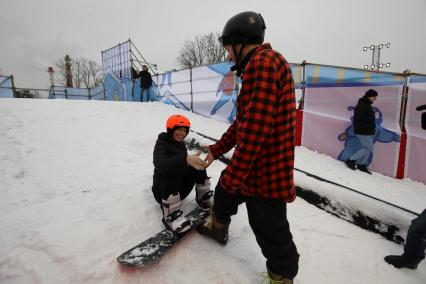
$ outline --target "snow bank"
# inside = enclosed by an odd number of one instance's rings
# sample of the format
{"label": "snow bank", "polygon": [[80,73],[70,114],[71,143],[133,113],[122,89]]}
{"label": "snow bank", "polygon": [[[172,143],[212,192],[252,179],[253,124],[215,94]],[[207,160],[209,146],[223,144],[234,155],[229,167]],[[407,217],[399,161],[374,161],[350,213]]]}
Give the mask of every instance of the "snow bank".
{"label": "snow bank", "polygon": [[[225,248],[192,232],[155,265],[143,270],[127,270],[118,265],[115,258],[124,251],[161,230],[161,212],[151,194],[152,172],[152,151],[158,133],[164,129],[166,118],[173,113],[183,113],[191,119],[192,129],[218,139],[228,125],[157,103],[125,103],[93,101],[32,100],[28,99],[0,99],[0,283],[205,283],[261,283],[261,272],[265,270],[265,261],[248,224],[246,211],[242,205],[237,215],[232,218],[229,243]],[[300,254],[300,271],[294,283],[426,283],[426,262],[422,262],[416,271],[398,270],[386,264],[382,259],[386,254],[401,253],[402,247],[377,235],[361,229],[297,198],[287,209],[294,239]],[[370,177],[347,171],[342,165],[314,152],[298,148],[296,154],[296,167],[359,189],[372,189],[369,193],[379,195],[417,212],[426,200],[423,196],[424,185],[389,179],[376,174]],[[377,214],[390,215],[382,208],[370,209],[367,202],[345,194],[341,190],[324,185],[323,191],[334,192],[330,200],[363,206]],[[226,165],[216,160],[208,169],[213,184],[217,183],[217,178]],[[317,189],[323,185],[296,173],[296,184]],[[185,213],[195,205],[193,193],[182,203]],[[395,216],[402,223],[408,222]]]}

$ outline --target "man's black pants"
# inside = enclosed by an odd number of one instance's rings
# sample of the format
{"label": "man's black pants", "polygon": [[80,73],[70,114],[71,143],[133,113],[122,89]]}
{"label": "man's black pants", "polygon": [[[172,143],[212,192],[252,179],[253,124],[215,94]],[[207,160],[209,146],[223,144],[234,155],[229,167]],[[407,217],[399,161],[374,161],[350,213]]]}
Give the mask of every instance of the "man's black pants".
{"label": "man's black pants", "polygon": [[286,203],[281,200],[271,199],[264,199],[257,197],[249,197],[225,192],[218,183],[215,189],[213,211],[219,222],[224,223],[230,223],[231,219],[231,215],[237,214],[239,204],[245,203],[247,208],[249,223],[254,233],[263,254],[267,260],[266,265],[269,271],[289,279],[293,279],[297,275],[299,255],[294,244],[287,219]]}

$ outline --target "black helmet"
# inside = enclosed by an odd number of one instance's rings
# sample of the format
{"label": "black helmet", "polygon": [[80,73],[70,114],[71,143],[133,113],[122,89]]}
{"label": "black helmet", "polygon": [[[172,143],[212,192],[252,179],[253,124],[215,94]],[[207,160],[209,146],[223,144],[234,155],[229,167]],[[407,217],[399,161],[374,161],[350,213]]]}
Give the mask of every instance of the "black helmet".
{"label": "black helmet", "polygon": [[219,39],[223,45],[238,44],[262,44],[264,40],[264,36],[266,27],[264,21],[262,17],[259,13],[247,11],[238,14],[229,19],[225,25],[221,36]]}

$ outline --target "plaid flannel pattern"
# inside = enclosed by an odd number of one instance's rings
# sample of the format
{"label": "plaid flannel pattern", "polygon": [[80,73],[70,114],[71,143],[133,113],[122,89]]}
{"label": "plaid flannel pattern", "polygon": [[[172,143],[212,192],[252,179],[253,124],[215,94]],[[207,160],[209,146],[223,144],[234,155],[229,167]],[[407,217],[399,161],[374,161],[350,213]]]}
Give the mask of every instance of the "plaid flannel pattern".
{"label": "plaid flannel pattern", "polygon": [[220,181],[222,187],[230,193],[238,192],[246,196],[257,196],[263,198],[280,199],[290,203],[296,198],[293,178],[296,112],[294,83],[290,66],[281,54],[273,50],[269,44],[263,44],[257,48],[247,64],[242,79],[242,87],[237,98],[237,118],[216,144],[209,146],[212,154],[217,157],[229,151],[235,146],[234,154]]}

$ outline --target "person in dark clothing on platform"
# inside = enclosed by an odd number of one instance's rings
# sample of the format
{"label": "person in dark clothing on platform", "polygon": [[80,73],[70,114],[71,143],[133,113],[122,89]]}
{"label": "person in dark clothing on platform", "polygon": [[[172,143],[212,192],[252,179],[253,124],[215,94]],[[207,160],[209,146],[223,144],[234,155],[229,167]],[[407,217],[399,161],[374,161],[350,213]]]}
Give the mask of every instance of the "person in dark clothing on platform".
{"label": "person in dark clothing on platform", "polygon": [[293,202],[296,196],[293,178],[296,112],[294,83],[290,66],[282,55],[273,49],[269,43],[264,43],[265,24],[261,15],[254,12],[243,12],[229,19],[224,28],[220,40],[228,54],[228,58],[236,64],[230,68],[242,78],[242,86],[237,99],[237,112],[236,119],[216,144],[202,147],[208,151],[205,161],[209,165],[220,156],[235,147],[231,161],[223,172],[215,189],[213,207],[207,222],[197,227],[199,233],[207,236],[224,245],[228,242],[228,230],[232,215],[236,215],[239,204],[245,203],[247,209],[249,222],[266,261],[267,272],[263,277],[271,283],[293,283],[293,278],[297,275],[299,255],[294,243],[287,218],[287,203]]}
{"label": "person in dark clothing on platform", "polygon": [[362,98],[359,99],[358,103],[355,108],[353,120],[354,132],[357,138],[361,144],[362,148],[356,152],[345,161],[345,163],[350,169],[355,170],[356,168],[365,173],[371,174],[367,167],[367,164],[369,157],[373,150],[375,130],[376,130],[375,119],[375,114],[373,109],[371,105],[376,101],[378,94],[374,89],[369,89]]}
{"label": "person in dark clothing on platform", "polygon": [[[139,72],[140,81],[141,91],[141,102],[146,101],[150,101],[150,89],[152,86],[152,77],[148,69],[147,65],[143,65],[142,67],[142,71]],[[144,100],[144,95],[146,95],[146,100]]]}
{"label": "person in dark clothing on platform", "polygon": [[189,195],[195,184],[196,192],[196,200],[199,206],[203,208],[209,209],[211,200],[213,193],[210,189],[210,182],[205,169],[206,162],[199,158],[200,153],[188,155],[185,143],[183,141],[189,131],[190,123],[188,119],[182,115],[173,115],[168,118],[166,125],[167,132],[163,132],[159,134],[154,149],[153,156],[154,170],[152,191],[155,199],[161,206],[163,211],[163,222],[166,227],[177,234],[182,233],[189,229],[190,221],[186,219],[180,209],[181,201]]}
{"label": "person in dark clothing on platform", "polygon": [[389,255],[384,258],[386,262],[398,268],[403,268],[416,269],[419,263],[425,258],[426,240],[426,208],[419,216],[412,221],[410,227],[409,227],[403,254],[401,255]]}

